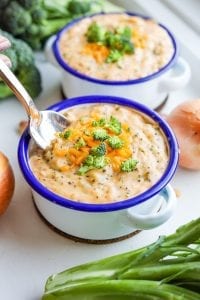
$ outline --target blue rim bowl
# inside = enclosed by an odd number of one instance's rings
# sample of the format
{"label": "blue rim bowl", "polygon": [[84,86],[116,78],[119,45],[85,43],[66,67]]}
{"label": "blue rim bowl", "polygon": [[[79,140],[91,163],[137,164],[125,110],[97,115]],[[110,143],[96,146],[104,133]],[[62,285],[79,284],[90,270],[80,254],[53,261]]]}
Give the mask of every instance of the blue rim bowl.
{"label": "blue rim bowl", "polygon": [[[179,49],[178,44],[175,37],[169,29],[159,22],[158,24],[160,26],[166,31],[172,42],[174,50],[173,54],[169,62],[157,71],[147,76],[136,79],[130,80],[117,81],[109,80],[103,80],[88,76],[76,70],[69,65],[61,56],[59,47],[60,39],[65,32],[83,19],[88,18],[99,15],[112,14],[110,13],[100,13],[91,16],[83,17],[74,20],[69,23],[58,32],[52,46],[53,53],[57,61],[61,67],[72,75],[86,81],[92,82],[97,84],[108,85],[130,85],[139,84],[156,78],[163,74],[173,67],[177,60],[179,53]],[[137,16],[142,18],[146,20],[152,19],[152,18],[139,14],[127,12],[119,13],[111,13],[114,14],[126,14],[132,16]]]}
{"label": "blue rim bowl", "polygon": [[80,211],[97,212],[106,212],[120,210],[128,208],[139,204],[151,198],[162,190],[166,186],[173,176],[176,170],[178,162],[179,152],[177,141],[172,131],[168,125],[156,112],[137,102],[129,99],[112,96],[105,96],[93,95],[91,96],[83,96],[64,100],[53,105],[48,108],[55,111],[59,111],[80,105],[100,103],[116,104],[132,108],[152,119],[160,126],[167,140],[169,149],[169,161],[166,169],[161,178],[150,188],[144,192],[134,197],[114,203],[104,204],[92,204],[73,201],[58,195],[49,190],[43,185],[38,180],[34,175],[29,164],[29,143],[31,139],[27,128],[20,139],[18,147],[18,159],[20,167],[24,177],[33,190],[34,190],[42,196],[48,201],[50,201],[64,207]]}

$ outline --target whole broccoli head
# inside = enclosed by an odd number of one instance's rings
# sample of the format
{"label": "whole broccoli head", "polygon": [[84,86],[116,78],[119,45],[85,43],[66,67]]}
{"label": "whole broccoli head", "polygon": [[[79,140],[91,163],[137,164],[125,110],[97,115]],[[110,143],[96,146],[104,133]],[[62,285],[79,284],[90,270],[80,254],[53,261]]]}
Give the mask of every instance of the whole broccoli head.
{"label": "whole broccoli head", "polygon": [[42,2],[42,0],[18,0],[17,2],[23,7],[27,9],[31,9],[33,7],[40,5]]}
{"label": "whole broccoli head", "polygon": [[17,57],[18,69],[21,68],[32,66],[34,63],[34,57],[33,52],[29,45],[23,41],[19,39],[13,39],[15,40],[11,41],[12,45],[12,49],[16,52]]}
{"label": "whole broccoli head", "polygon": [[2,28],[7,31],[12,33],[14,35],[19,35],[25,32],[27,27],[28,28],[31,25],[32,21],[30,14],[18,3],[15,1],[11,1],[9,5],[6,7],[5,8],[1,17],[2,18],[1,22],[2,24]]}
{"label": "whole broccoli head", "polygon": [[41,91],[42,87],[41,86],[41,76],[39,70],[33,65],[29,65],[31,66],[27,66],[20,70],[16,75],[30,95],[33,98],[37,97]]}
{"label": "whole broccoli head", "polygon": [[[15,38],[10,34],[4,31],[0,30],[0,35],[2,35],[9,39],[11,43],[11,47],[3,52],[6,55],[11,59],[12,65],[12,70],[27,90],[29,92],[30,96],[34,98],[38,96],[42,89],[41,84],[41,77],[39,72],[35,64],[34,56],[31,48],[24,41]],[[0,82],[0,99],[8,97],[13,95],[12,91],[2,82]]]}
{"label": "whole broccoli head", "polygon": [[8,49],[4,51],[4,54],[9,57],[12,63],[11,69],[14,73],[15,72],[18,66],[18,61],[17,54],[15,50],[11,48],[8,48]]}

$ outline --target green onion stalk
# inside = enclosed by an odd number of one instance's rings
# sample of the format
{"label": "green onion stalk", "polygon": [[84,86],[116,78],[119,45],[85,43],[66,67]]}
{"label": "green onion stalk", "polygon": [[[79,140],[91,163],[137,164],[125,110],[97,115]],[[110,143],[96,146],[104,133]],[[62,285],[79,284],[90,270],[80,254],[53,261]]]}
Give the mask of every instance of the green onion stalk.
{"label": "green onion stalk", "polygon": [[200,217],[180,227],[175,233],[168,236],[162,236],[154,243],[148,246],[135,250],[71,268],[60,273],[49,277],[46,283],[43,300],[64,299],[85,299],[89,300],[112,299],[170,299],[188,299],[200,299],[200,222]]}

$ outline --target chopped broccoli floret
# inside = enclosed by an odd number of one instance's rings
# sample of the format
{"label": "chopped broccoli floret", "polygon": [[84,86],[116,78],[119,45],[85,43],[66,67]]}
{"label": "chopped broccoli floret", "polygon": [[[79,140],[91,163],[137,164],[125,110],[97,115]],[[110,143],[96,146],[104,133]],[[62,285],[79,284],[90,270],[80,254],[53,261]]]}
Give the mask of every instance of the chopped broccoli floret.
{"label": "chopped broccoli floret", "polygon": [[102,156],[98,157],[94,156],[94,167],[100,169],[98,168],[102,168],[106,166],[108,162],[107,158],[104,156]]}
{"label": "chopped broccoli floret", "polygon": [[117,136],[113,136],[108,139],[108,144],[112,147],[110,148],[117,149],[118,149],[122,147],[124,143],[123,140],[122,140]]}
{"label": "chopped broccoli floret", "polygon": [[102,118],[96,121],[93,121],[92,124],[94,127],[99,127],[97,126],[102,127],[106,124],[106,119],[104,118]]}
{"label": "chopped broccoli floret", "polygon": [[116,33],[117,31],[117,35],[118,33],[121,37],[122,38],[125,40],[129,40],[131,38],[132,32],[130,27],[126,26],[123,28],[117,28]]}
{"label": "chopped broccoli floret", "polygon": [[101,143],[100,145],[91,149],[91,154],[95,156],[102,156],[106,154],[106,147],[105,143]]}
{"label": "chopped broccoli floret", "polygon": [[90,170],[95,169],[100,169],[106,166],[108,162],[108,159],[104,156],[98,156],[88,155],[88,156],[83,163],[83,165],[79,168],[78,173],[79,175],[83,175],[84,174]]}
{"label": "chopped broccoli floret", "polygon": [[135,169],[138,162],[138,161],[132,158],[128,159],[122,162],[121,165],[121,171],[127,172],[131,172],[132,171]]}
{"label": "chopped broccoli floret", "polygon": [[93,43],[99,43],[104,41],[105,34],[106,32],[104,28],[96,23],[97,22],[93,22],[88,28],[88,30],[86,34],[86,35],[88,42]]}
{"label": "chopped broccoli floret", "polygon": [[127,27],[123,28],[119,28],[114,31],[115,32],[108,31],[105,36],[105,45],[111,49],[112,50],[118,50],[121,54],[122,55],[125,53],[133,53],[134,51],[134,46],[132,42],[131,41],[131,31],[130,27]]}
{"label": "chopped broccoli floret", "polygon": [[85,146],[86,144],[86,143],[82,137],[80,137],[77,142],[76,142],[74,146],[75,146],[76,149],[80,149],[80,148]]}
{"label": "chopped broccoli floret", "polygon": [[84,162],[84,165],[91,166],[95,165],[94,164],[94,156],[90,155],[88,155]]}
{"label": "chopped broccoli floret", "polygon": [[106,130],[104,129],[98,128],[100,129],[96,129],[93,133],[93,138],[96,140],[104,141],[105,140],[110,136],[108,135]]}
{"label": "chopped broccoli floret", "polygon": [[61,137],[65,139],[68,139],[71,134],[71,130],[67,130],[63,132],[60,134],[60,138]]}
{"label": "chopped broccoli floret", "polygon": [[95,22],[93,22],[88,28],[86,35],[88,42],[97,43],[99,43],[105,46],[110,50],[106,60],[107,63],[117,62],[125,53],[130,54],[134,52],[134,46],[131,40],[131,34],[132,36],[131,28],[127,26],[123,28],[116,28],[115,30],[111,31],[112,30],[107,30],[103,26],[99,25]]}
{"label": "chopped broccoli floret", "polygon": [[109,121],[106,126],[108,128],[116,134],[120,134],[121,132],[121,124],[115,117],[111,116]]}
{"label": "chopped broccoli floret", "polygon": [[79,168],[78,173],[78,175],[83,175],[89,171],[90,170],[94,168],[91,166],[83,165]]}
{"label": "chopped broccoli floret", "polygon": [[113,49],[113,50],[110,51],[108,57],[106,59],[106,63],[112,63],[116,62],[122,57],[122,53],[118,50]]}
{"label": "chopped broccoli floret", "polygon": [[89,156],[85,159],[84,164],[85,165],[90,166],[94,168],[102,168],[107,164],[107,160],[105,156],[99,156],[87,155]]}

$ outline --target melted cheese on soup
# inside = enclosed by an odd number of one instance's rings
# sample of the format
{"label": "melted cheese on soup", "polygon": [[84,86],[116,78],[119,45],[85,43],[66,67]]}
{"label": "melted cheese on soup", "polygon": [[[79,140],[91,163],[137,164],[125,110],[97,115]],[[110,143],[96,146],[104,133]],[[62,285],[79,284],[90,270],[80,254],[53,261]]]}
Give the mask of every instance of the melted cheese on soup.
{"label": "melted cheese on soup", "polygon": [[[67,64],[77,71],[91,77],[103,80],[111,80],[118,81],[136,79],[147,76],[156,72],[167,64],[172,57],[174,51],[172,41],[167,32],[153,20],[148,20],[135,16],[129,16],[125,14],[110,14],[108,15],[102,15],[84,19],[75,24],[68,30],[62,34],[60,41],[59,47],[62,58],[67,62]],[[91,30],[91,25],[93,26]],[[88,30],[90,31],[88,35]]]}
{"label": "melted cheese on soup", "polygon": [[155,122],[132,109],[127,107],[111,104],[96,104],[75,107],[64,112],[64,113],[71,122],[71,126],[63,132],[57,134],[51,145],[45,151],[35,146],[31,151],[30,156],[30,164],[33,172],[40,182],[50,190],[66,198],[79,202],[94,203],[110,203],[126,199],[142,193],[158,181],[165,170],[168,163],[168,148],[167,143],[161,130]]}

